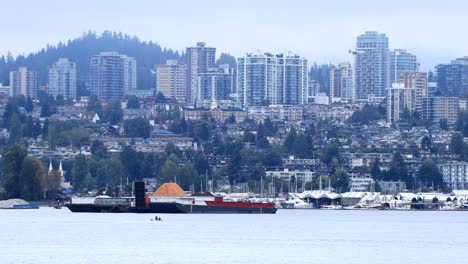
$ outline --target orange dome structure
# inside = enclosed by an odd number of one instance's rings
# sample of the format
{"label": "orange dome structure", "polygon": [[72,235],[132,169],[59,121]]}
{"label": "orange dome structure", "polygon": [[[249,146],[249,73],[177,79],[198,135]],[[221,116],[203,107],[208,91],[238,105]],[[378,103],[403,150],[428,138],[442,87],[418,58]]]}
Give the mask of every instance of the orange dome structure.
{"label": "orange dome structure", "polygon": [[187,195],[179,185],[175,183],[165,183],[159,187],[152,195],[153,196],[159,196],[159,197],[163,196],[167,197],[168,196],[174,196],[178,197],[183,196],[187,196]]}

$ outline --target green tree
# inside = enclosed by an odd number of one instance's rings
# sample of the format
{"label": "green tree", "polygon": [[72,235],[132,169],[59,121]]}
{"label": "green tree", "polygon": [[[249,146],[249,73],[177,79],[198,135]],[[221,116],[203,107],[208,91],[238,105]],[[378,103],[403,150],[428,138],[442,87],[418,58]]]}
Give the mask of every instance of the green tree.
{"label": "green tree", "polygon": [[166,99],[163,93],[159,91],[156,95],[155,102],[158,103],[165,103],[166,101]]}
{"label": "green tree", "polygon": [[19,145],[14,145],[6,154],[3,158],[3,186],[5,189],[7,198],[13,198],[20,197],[21,192],[21,188],[19,180],[23,162],[27,155],[27,150],[23,146]]}
{"label": "green tree", "polygon": [[105,117],[106,115],[107,121],[111,124],[116,124],[123,120],[123,112],[120,100],[114,100],[109,102],[106,108]]}
{"label": "green tree", "polygon": [[[112,158],[106,160],[105,175],[106,173],[106,183],[109,187],[114,189],[119,186],[121,182],[125,182],[127,178],[126,176],[127,176],[125,172],[125,168],[120,159],[116,157],[110,157]],[[117,193],[113,193],[112,196],[116,196],[119,194]]]}
{"label": "green tree", "polygon": [[189,164],[187,164],[179,168],[177,176],[177,182],[181,187],[181,188],[185,190],[189,190],[192,184],[194,185],[198,185],[199,181],[199,176],[193,165]]}
{"label": "green tree", "polygon": [[22,128],[20,120],[17,114],[13,112],[13,116],[11,118],[9,130],[10,135],[9,140],[11,144],[17,143],[22,137]]}
{"label": "green tree", "polygon": [[293,154],[296,141],[297,141],[297,135],[296,130],[292,127],[287,135],[285,140],[284,143],[284,150],[285,154]]}
{"label": "green tree", "polygon": [[128,175],[129,180],[132,181],[137,180],[141,180],[140,174],[140,163],[141,161],[140,156],[138,152],[134,150],[132,146],[127,145],[123,148],[122,152],[119,155],[120,160],[124,166],[125,168],[126,175]]}
{"label": "green tree", "polygon": [[94,140],[91,145],[91,151],[92,155],[98,158],[106,158],[107,156],[107,149],[104,145],[102,141],[96,140]]}
{"label": "green tree", "polygon": [[349,187],[349,175],[345,172],[341,170],[337,170],[330,178],[331,184],[335,189],[338,192],[342,193],[348,191]]}
{"label": "green tree", "polygon": [[98,115],[103,116],[101,115],[102,111],[102,106],[100,102],[96,96],[91,96],[88,103],[87,107],[87,111],[98,113]]}
{"label": "green tree", "polygon": [[44,192],[46,172],[40,160],[34,157],[26,157],[23,161],[21,170],[19,175],[20,197],[27,200],[38,200],[42,198]]}
{"label": "green tree", "polygon": [[45,189],[47,192],[49,198],[55,198],[60,190],[61,188],[61,184],[62,176],[60,171],[56,170],[52,170],[51,172],[47,173],[46,172],[45,183]]}
{"label": "green tree", "polygon": [[194,132],[196,137],[200,138],[201,140],[205,140],[205,141],[209,139],[210,135],[211,128],[210,124],[206,121],[202,120],[198,120],[195,126]]}
{"label": "green tree", "polygon": [[375,179],[380,179],[381,171],[380,166],[380,162],[378,158],[376,157],[372,162],[370,168],[371,166],[370,170],[371,176]]}
{"label": "green tree", "polygon": [[447,131],[449,128],[447,119],[440,119],[439,122],[439,128],[442,130]]}
{"label": "green tree", "polygon": [[338,144],[334,143],[330,143],[328,144],[327,144],[320,155],[320,158],[323,163],[327,164],[331,164],[334,159],[338,160],[339,162],[340,157],[339,153],[339,149]]}
{"label": "green tree", "polygon": [[127,108],[132,109],[138,109],[140,108],[140,104],[137,96],[133,95],[131,95],[127,97]]}
{"label": "green tree", "polygon": [[78,148],[81,148],[81,146],[90,144],[89,143],[89,132],[87,129],[83,128],[72,128],[68,133],[71,145],[72,145]]}
{"label": "green tree", "polygon": [[161,183],[170,182],[174,182],[177,174],[178,168],[176,164],[171,160],[166,160],[164,163],[164,164],[161,169],[160,179],[159,179]]}
{"label": "green tree", "polygon": [[149,138],[151,134],[151,126],[147,120],[141,117],[136,117],[138,118],[128,119],[124,121],[124,129],[127,136],[132,137],[138,137]]}
{"label": "green tree", "polygon": [[30,97],[27,97],[27,99],[25,105],[25,110],[28,112],[32,112],[32,111],[34,107],[32,100]]}
{"label": "green tree", "polygon": [[427,187],[433,186],[435,187],[439,186],[443,186],[443,180],[442,175],[437,167],[437,165],[430,159],[428,159],[423,162],[418,171],[418,173],[419,179],[421,184]]}
{"label": "green tree", "polygon": [[462,133],[453,133],[452,135],[450,148],[453,153],[459,155],[461,159],[465,159],[466,155],[466,143],[464,143],[463,136],[460,134]]}
{"label": "green tree", "polygon": [[86,187],[85,185],[85,181],[88,175],[88,163],[86,158],[83,154],[79,154],[75,159],[73,164],[72,173],[72,184],[75,190],[77,191],[82,190]]}
{"label": "green tree", "polygon": [[407,170],[406,165],[403,158],[399,152],[395,153],[393,159],[390,163],[390,167],[387,173],[384,174],[383,180],[390,181],[405,181],[408,188],[412,187],[414,183],[413,179],[412,179]]}

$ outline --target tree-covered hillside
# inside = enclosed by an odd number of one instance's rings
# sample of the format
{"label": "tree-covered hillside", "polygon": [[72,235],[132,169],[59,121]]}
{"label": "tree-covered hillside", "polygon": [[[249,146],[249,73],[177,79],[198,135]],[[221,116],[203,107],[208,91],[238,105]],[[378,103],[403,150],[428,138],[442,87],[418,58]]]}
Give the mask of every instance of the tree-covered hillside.
{"label": "tree-covered hillside", "polygon": [[78,88],[80,93],[84,94],[85,83],[88,77],[89,67],[91,57],[101,52],[106,51],[118,52],[135,58],[137,62],[138,88],[143,89],[155,87],[155,77],[153,72],[155,65],[164,63],[168,59],[182,60],[182,55],[177,52],[170,49],[163,48],[158,44],[151,41],[147,42],[131,36],[120,33],[106,31],[99,35],[93,32],[84,33],[81,37],[69,41],[65,43],[59,43],[55,46],[49,45],[45,48],[37,52],[26,55],[21,55],[15,58],[10,55],[0,57],[0,83],[9,84],[9,72],[16,69],[21,66],[25,66],[39,73],[39,85],[45,85],[48,80],[48,68],[61,57],[68,58],[77,63],[77,70]]}

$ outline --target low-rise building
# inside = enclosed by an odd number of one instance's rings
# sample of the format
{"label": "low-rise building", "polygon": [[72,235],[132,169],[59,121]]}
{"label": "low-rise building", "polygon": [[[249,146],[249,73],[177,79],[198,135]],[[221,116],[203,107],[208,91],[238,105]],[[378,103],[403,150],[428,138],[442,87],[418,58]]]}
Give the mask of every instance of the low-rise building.
{"label": "low-rise building", "polygon": [[438,165],[440,171],[443,177],[443,181],[447,188],[450,188],[454,190],[463,190],[468,189],[468,163],[463,161],[462,162],[456,161],[451,161],[445,164]]}
{"label": "low-rise building", "polygon": [[298,169],[294,170],[284,169],[282,170],[271,170],[265,171],[265,176],[268,177],[274,177],[282,179],[289,182],[293,179],[295,179],[302,182],[311,182],[314,178],[314,172],[313,172],[309,170],[300,170]]}
{"label": "low-rise building", "polygon": [[299,121],[303,120],[304,116],[304,106],[297,106],[275,105],[271,105],[269,106],[262,106],[248,107],[247,112],[248,118],[252,119],[258,122],[262,122],[266,119],[277,120],[275,119],[293,121]]}
{"label": "low-rise building", "polygon": [[373,191],[375,186],[375,182],[373,178],[368,174],[351,174],[349,178],[350,193],[351,192],[362,192]]}
{"label": "low-rise building", "polygon": [[183,108],[182,113],[183,117],[187,120],[197,120],[201,119],[205,117],[211,117],[220,122],[225,122],[234,116],[235,122],[243,122],[246,117],[246,112],[240,109],[232,108],[234,109],[223,109],[215,107],[211,109],[201,108]]}

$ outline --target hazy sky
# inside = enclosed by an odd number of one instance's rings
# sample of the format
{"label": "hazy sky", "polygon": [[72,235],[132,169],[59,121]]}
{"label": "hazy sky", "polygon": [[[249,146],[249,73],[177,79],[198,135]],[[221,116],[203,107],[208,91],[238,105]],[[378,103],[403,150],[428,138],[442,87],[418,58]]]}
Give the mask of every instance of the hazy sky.
{"label": "hazy sky", "polygon": [[179,50],[193,45],[198,41],[204,41],[210,46],[216,47],[218,52],[228,52],[235,56],[258,50],[274,52],[285,52],[292,51],[307,58],[312,61],[336,63],[353,58],[347,52],[355,46],[356,36],[367,30],[374,30],[388,34],[391,49],[404,48],[418,56],[423,69],[427,70],[438,63],[447,62],[457,57],[468,55],[468,35],[466,30],[468,25],[468,1],[458,0],[403,0],[302,0],[263,1],[249,0],[185,0],[140,0],[77,0],[73,1],[61,0],[1,0],[0,5],[1,16],[0,37],[0,55],[10,51],[14,54],[26,53],[40,49],[48,43],[53,44],[79,36],[90,29],[99,33],[105,30],[118,31],[137,36],[143,40],[152,40],[166,47]]}

